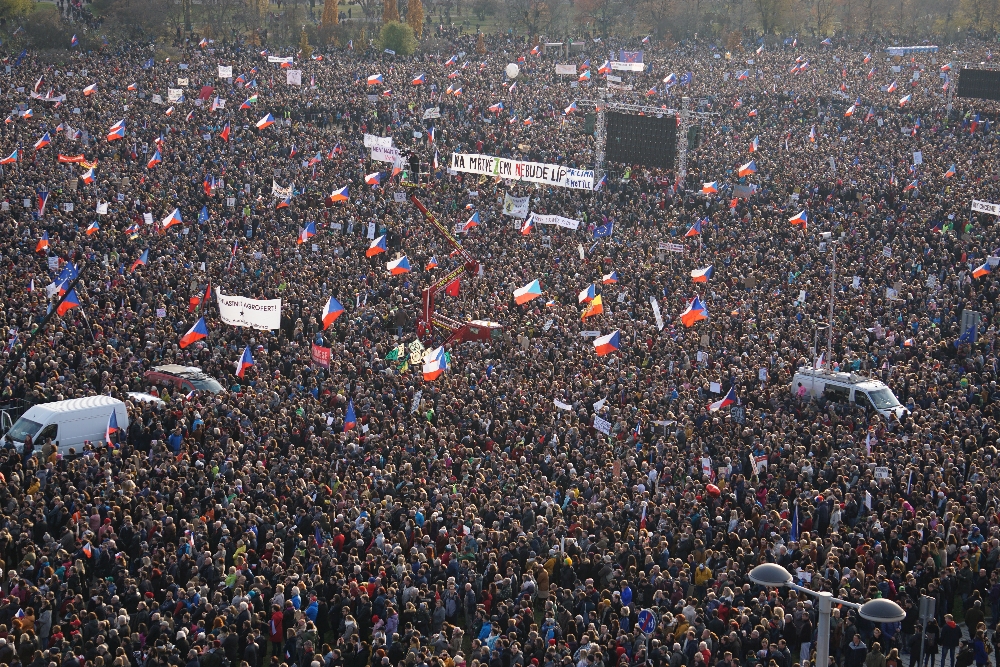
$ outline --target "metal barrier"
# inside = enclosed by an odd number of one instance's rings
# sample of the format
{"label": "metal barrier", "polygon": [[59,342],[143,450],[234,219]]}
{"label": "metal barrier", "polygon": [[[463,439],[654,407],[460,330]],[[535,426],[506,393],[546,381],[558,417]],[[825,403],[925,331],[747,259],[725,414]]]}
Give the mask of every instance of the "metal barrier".
{"label": "metal barrier", "polygon": [[0,435],[6,434],[17,420],[33,405],[31,402],[20,399],[11,399],[0,405]]}

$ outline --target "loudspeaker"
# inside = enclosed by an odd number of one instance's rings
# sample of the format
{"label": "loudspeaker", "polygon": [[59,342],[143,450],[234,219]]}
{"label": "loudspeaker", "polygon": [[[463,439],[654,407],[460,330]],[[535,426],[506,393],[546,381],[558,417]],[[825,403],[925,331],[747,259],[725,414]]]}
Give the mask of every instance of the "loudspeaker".
{"label": "loudspeaker", "polygon": [[964,68],[960,72],[956,92],[956,96],[963,98],[979,99],[1000,101],[1000,71],[994,70],[984,70]]}

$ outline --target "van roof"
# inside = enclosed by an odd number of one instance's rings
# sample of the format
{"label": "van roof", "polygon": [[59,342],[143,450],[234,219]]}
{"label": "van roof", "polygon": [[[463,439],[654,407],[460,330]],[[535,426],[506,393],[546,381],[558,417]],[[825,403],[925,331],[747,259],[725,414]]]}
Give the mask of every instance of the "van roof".
{"label": "van roof", "polygon": [[73,412],[86,409],[94,408],[118,406],[123,404],[120,400],[104,395],[94,395],[92,396],[34,405],[29,409],[37,412],[54,413],[58,413]]}
{"label": "van roof", "polygon": [[873,389],[880,388],[886,386],[881,381],[852,373],[844,372],[829,372],[824,370],[805,367],[800,367],[795,375],[802,375],[853,385],[868,385],[864,388]]}
{"label": "van roof", "polygon": [[192,380],[209,379],[209,376],[203,372],[201,368],[190,366],[184,366],[176,364],[165,364],[153,368],[153,372],[160,372],[169,374],[186,379]]}

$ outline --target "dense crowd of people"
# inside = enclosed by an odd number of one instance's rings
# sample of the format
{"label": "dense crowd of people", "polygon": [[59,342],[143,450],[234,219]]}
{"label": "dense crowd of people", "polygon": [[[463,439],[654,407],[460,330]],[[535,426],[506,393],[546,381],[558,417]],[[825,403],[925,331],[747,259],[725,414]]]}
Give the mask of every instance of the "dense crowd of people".
{"label": "dense crowd of people", "polygon": [[[477,54],[475,37],[456,38],[454,52],[405,58],[354,45],[296,57],[300,86],[256,47],[186,44],[166,60],[142,47],[69,55],[59,64],[40,53],[11,54],[1,90],[14,108],[0,131],[3,177],[3,402],[34,404],[104,393],[128,402],[129,423],[112,446],[95,441],[70,457],[51,441],[0,450],[0,663],[29,667],[279,667],[805,667],[814,665],[818,617],[809,595],[757,586],[747,575],[760,562],[781,564],[803,586],[854,601],[888,597],[907,611],[901,623],[873,624],[845,606],[832,612],[831,666],[882,667],[924,664],[1000,665],[1000,540],[996,273],[972,277],[1000,245],[994,216],[970,213],[971,199],[999,202],[994,103],[948,96],[960,62],[989,61],[988,43],[970,41],[910,57],[888,58],[882,42],[747,43],[734,53],[702,41],[673,45],[591,40],[573,57],[533,53],[531,44],[497,35]],[[451,153],[475,153],[590,169],[595,162],[588,103],[608,85],[600,65],[618,48],[643,51],[646,72],[625,72],[609,99],[679,109],[683,95],[704,113],[683,180],[673,171],[609,163],[606,183],[592,191],[494,179],[447,169]],[[465,260],[399,192],[415,195],[449,228],[480,216],[459,242],[484,268],[438,298],[437,310],[457,320],[491,320],[504,328],[492,341],[448,344],[448,370],[427,382],[409,348],[417,339],[421,291]],[[884,380],[910,411],[900,418],[790,391],[794,370],[814,364],[829,324],[835,329],[828,365]],[[262,332],[225,325],[212,298],[199,302],[210,283],[214,293],[282,300],[281,329]],[[147,380],[144,373],[167,362],[200,367],[226,389],[191,394]],[[371,160],[363,135],[387,136],[427,166],[420,177]],[[522,235],[523,219],[501,214],[505,195],[530,197],[530,211],[582,221],[576,231],[543,224]],[[72,264],[79,306],[42,322],[62,296],[48,286]],[[605,311],[583,321],[577,294],[593,283]],[[599,357],[587,332],[621,332],[618,352]],[[709,318],[687,328],[678,317],[698,294]],[[588,61],[591,81],[556,75],[554,65]],[[962,312],[980,312],[976,338],[958,342]],[[922,633],[917,610],[921,595],[936,599],[936,616]],[[742,416],[707,408],[734,387]],[[512,292],[537,278],[542,297],[518,306]],[[208,338],[181,349],[178,341],[203,316]],[[347,312],[325,329],[321,312],[332,295]],[[329,368],[312,362],[314,343],[332,349]],[[412,271],[392,276],[385,265],[403,253]],[[372,239],[386,234],[388,252],[366,257]],[[656,617],[648,636],[636,626],[645,608]],[[238,377],[237,362],[248,346],[255,364]],[[423,336],[427,350],[447,341],[441,329]],[[691,271],[712,265],[706,284],[692,283]],[[107,141],[110,128],[123,119],[124,138]],[[508,63],[520,64],[515,87],[503,72]],[[254,124],[269,112],[278,122],[259,130]],[[233,67],[232,80],[218,80],[218,65]],[[595,416],[611,423],[608,436],[595,428]],[[177,207],[182,224],[160,223]],[[346,185],[347,201],[325,201]],[[317,235],[298,242],[310,221]],[[58,161],[81,153],[88,164]]]}

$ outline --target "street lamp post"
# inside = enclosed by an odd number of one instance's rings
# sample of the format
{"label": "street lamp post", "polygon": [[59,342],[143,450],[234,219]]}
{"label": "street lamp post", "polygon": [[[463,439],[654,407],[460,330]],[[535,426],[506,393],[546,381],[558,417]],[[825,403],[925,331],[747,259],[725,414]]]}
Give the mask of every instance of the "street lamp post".
{"label": "street lamp post", "polygon": [[792,575],[785,568],[773,563],[766,563],[758,566],[749,572],[749,579],[756,584],[767,587],[785,587],[818,598],[818,624],[815,667],[828,667],[831,614],[833,602],[857,610],[862,618],[877,623],[888,623],[902,621],[906,615],[903,609],[889,599],[873,599],[861,605],[837,598],[828,592],[811,590],[793,583]]}

